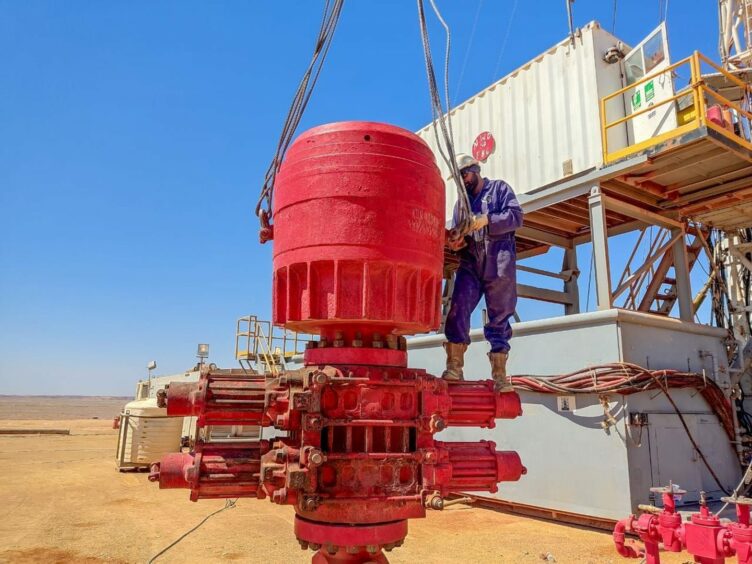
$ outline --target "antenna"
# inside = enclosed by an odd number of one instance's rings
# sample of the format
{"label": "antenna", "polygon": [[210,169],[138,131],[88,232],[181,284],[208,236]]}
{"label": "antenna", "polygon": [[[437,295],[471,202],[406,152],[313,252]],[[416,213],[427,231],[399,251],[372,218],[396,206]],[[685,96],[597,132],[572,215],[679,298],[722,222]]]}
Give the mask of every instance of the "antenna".
{"label": "antenna", "polygon": [[570,37],[573,46],[575,42],[575,40],[572,5],[574,2],[574,0],[565,0],[566,4]]}

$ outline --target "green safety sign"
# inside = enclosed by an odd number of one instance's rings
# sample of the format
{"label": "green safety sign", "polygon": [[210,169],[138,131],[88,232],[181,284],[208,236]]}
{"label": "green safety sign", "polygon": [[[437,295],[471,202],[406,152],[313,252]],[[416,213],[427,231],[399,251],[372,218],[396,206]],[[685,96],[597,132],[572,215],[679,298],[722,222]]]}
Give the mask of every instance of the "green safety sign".
{"label": "green safety sign", "polygon": [[645,98],[646,102],[648,102],[652,100],[655,96],[655,88],[654,83],[653,81],[649,81],[645,86]]}
{"label": "green safety sign", "polygon": [[633,110],[636,110],[640,108],[642,104],[641,91],[642,90],[637,89],[634,93],[632,97],[632,106]]}

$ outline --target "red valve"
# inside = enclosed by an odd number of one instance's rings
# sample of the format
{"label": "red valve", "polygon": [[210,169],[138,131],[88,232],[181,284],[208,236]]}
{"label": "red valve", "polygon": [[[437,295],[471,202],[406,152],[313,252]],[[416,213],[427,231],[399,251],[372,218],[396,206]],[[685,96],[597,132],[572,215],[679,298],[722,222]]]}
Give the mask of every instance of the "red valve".
{"label": "red valve", "polygon": [[[700,497],[700,511],[691,515],[688,522],[682,522],[680,515],[675,512],[675,496],[685,493],[670,486],[666,488],[654,488],[650,491],[663,493],[664,510],[652,507],[642,508],[648,512],[641,515],[638,520],[634,515],[617,523],[614,532],[614,540],[617,552],[623,557],[632,558],[640,558],[644,556],[647,564],[660,564],[659,546],[661,542],[665,550],[675,552],[685,550],[694,557],[694,561],[705,564],[721,564],[729,557],[735,556],[739,564],[752,564],[752,529],[750,525],[750,507],[752,499],[743,497],[732,497],[722,498],[723,502],[736,505],[737,523],[722,523],[718,517],[710,512],[705,502],[704,491]],[[638,549],[626,543],[625,533],[637,534],[644,543],[644,549]]]}

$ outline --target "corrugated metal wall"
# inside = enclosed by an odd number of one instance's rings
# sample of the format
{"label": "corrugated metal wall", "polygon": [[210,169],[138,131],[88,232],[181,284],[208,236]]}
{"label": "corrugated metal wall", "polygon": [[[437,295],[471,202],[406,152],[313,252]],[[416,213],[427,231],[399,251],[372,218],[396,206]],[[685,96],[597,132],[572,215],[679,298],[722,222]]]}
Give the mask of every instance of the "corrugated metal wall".
{"label": "corrugated metal wall", "polygon": [[[582,29],[574,44],[567,39],[457,107],[451,112],[456,152],[471,153],[473,141],[482,131],[491,131],[496,141],[496,149],[483,165],[483,176],[505,179],[518,193],[526,193],[564,178],[571,160],[571,175],[602,165],[602,146],[600,129],[599,102],[601,97],[621,87],[621,64],[606,64],[601,58],[608,48],[616,45],[618,40],[594,22]],[[433,129],[430,124],[418,132],[434,151],[439,159]],[[457,198],[453,187],[448,187],[447,219]],[[612,108],[609,120],[617,119],[618,108]],[[443,176],[449,175],[446,166],[440,161]],[[618,145],[619,140],[615,137],[612,142]]]}

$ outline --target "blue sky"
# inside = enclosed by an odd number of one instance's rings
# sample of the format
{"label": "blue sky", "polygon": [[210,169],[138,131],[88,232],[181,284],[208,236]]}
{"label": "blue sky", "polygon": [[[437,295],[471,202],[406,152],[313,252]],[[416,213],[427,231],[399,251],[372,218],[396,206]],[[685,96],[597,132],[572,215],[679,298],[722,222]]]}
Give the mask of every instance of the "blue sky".
{"label": "blue sky", "polygon": [[[212,346],[211,360],[222,366],[232,366],[235,319],[249,313],[270,318],[271,247],[257,245],[257,223],[252,210],[292,95],[310,55],[323,3],[319,1],[259,2],[53,2],[0,0],[0,133],[0,207],[4,223],[0,237],[0,393],[67,394],[131,394],[149,359],[158,360],[158,374],[176,373],[193,365],[196,343],[207,342]],[[431,119],[414,1],[347,1],[329,58],[301,127],[350,119],[384,120],[416,131]],[[453,32],[452,93],[461,101],[567,36],[564,0],[545,0],[533,11],[528,2],[500,1],[459,1],[437,0]],[[716,7],[713,0],[671,2],[668,20],[672,57],[676,60],[698,49],[717,59]],[[634,45],[659,23],[658,1],[619,2],[615,35]],[[595,19],[611,30],[613,3],[603,0],[577,0],[574,5],[576,26]],[[431,17],[435,56],[440,61],[444,49],[440,30]],[[526,303],[523,318],[546,316],[550,310]],[[589,254],[584,253],[581,268],[586,271]]]}

